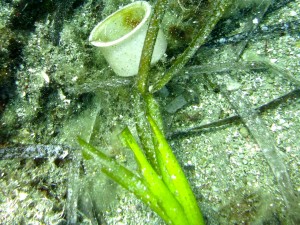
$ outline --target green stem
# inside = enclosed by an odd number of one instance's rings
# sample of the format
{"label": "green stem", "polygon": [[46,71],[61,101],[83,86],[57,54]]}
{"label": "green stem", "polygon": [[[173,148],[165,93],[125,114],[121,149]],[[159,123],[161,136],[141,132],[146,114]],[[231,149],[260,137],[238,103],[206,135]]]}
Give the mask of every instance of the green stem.
{"label": "green stem", "polygon": [[148,161],[158,174],[160,174],[158,164],[156,160],[155,152],[153,143],[152,139],[152,135],[150,127],[146,117],[146,107],[145,100],[141,95],[140,93],[135,92],[134,104],[135,116],[136,128],[139,139],[143,150],[145,154]]}
{"label": "green stem", "polygon": [[133,152],[135,156],[139,166],[142,175],[145,181],[148,188],[152,192],[162,208],[170,219],[170,224],[179,225],[185,225],[189,224],[185,212],[182,207],[161,179],[160,177],[150,165],[135,139],[131,133],[128,128],[125,128],[121,134],[121,136],[128,146]]}
{"label": "green stem", "polygon": [[172,150],[164,136],[159,128],[156,123],[151,116],[148,116],[148,120],[149,122],[155,137],[157,150],[157,154],[156,155],[158,163],[159,164],[163,180],[163,181],[179,202],[183,208],[186,216],[190,225],[204,225],[204,221],[200,210],[194,195],[188,182]]}
{"label": "green stem", "polygon": [[137,87],[140,93],[143,95],[148,92],[148,80],[150,67],[151,63],[152,55],[155,44],[159,29],[159,26],[163,17],[168,1],[169,0],[157,0],[157,2],[154,8],[154,11],[152,16],[150,22],[147,32],[143,48],[141,57],[139,69],[137,79]]}
{"label": "green stem", "polygon": [[223,15],[225,10],[230,4],[233,0],[220,0],[217,2],[212,1],[212,6],[208,16],[207,15],[207,20],[201,28],[188,47],[177,59],[170,68],[157,83],[155,83],[151,89],[152,94],[153,93],[159,90],[164,86],[178,73],[179,73],[186,64],[192,57],[207,38],[217,23]]}
{"label": "green stem", "polygon": [[160,130],[163,131],[163,120],[161,114],[159,105],[153,96],[153,94],[146,94],[148,95],[144,95],[144,100],[146,104],[147,110],[146,112],[155,120]]}
{"label": "green stem", "polygon": [[143,179],[134,174],[129,170],[117,162],[82,139],[78,137],[78,141],[83,149],[82,153],[85,160],[93,159],[99,162],[101,166],[101,171],[113,180],[126,189],[134,194],[138,198],[142,200],[145,204],[149,205],[151,209],[157,213],[160,217],[166,221],[170,221],[169,217],[166,214],[162,208],[157,200],[155,195],[150,191],[147,185]]}

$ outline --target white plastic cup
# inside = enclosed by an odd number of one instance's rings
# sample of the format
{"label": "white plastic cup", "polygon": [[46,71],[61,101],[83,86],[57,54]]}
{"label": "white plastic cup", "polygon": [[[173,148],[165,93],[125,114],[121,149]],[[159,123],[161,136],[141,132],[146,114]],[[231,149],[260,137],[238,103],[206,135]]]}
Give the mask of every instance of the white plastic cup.
{"label": "white plastic cup", "polygon": [[[91,44],[100,48],[100,50],[115,73],[120,76],[131,76],[136,75],[138,71],[141,54],[149,23],[152,7],[147,1],[136,1],[126,6],[112,14],[95,26],[89,37]],[[166,40],[162,30],[159,30],[152,57],[151,64],[156,63],[165,53],[167,46]]]}

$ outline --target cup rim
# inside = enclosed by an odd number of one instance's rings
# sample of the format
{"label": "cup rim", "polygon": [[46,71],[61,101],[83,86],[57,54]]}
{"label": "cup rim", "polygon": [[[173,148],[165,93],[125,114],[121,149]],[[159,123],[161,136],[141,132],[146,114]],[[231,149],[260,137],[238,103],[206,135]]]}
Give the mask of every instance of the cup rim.
{"label": "cup rim", "polygon": [[[99,47],[106,47],[113,46],[125,40],[131,36],[138,30],[142,27],[149,18],[151,13],[151,6],[148,2],[144,1],[137,1],[127,5],[113,13],[97,24],[93,29],[90,34],[89,39],[92,45]],[[106,41],[97,40],[93,40],[94,33],[109,20],[117,14],[124,10],[137,5],[140,4],[145,10],[145,14],[143,18],[139,24],[136,27],[126,34],[115,40],[106,42]]]}

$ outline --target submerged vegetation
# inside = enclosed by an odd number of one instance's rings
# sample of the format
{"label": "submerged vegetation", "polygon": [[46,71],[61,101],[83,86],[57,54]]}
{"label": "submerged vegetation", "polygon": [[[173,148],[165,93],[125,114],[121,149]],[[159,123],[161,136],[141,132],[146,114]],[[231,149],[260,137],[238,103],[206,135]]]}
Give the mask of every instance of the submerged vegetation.
{"label": "submerged vegetation", "polygon": [[[14,0],[0,2],[0,27],[1,35],[0,63],[0,161],[7,169],[0,174],[2,206],[9,206],[10,216],[4,211],[0,211],[0,219],[9,223],[28,223],[36,220],[48,224],[66,223],[71,224],[132,224],[163,224],[162,220],[150,211],[149,207],[168,224],[299,224],[299,178],[300,141],[297,135],[300,128],[299,86],[299,26],[300,2],[296,0],[263,1],[251,0],[244,1],[232,0],[153,0],[149,1],[155,9],[149,26],[138,75],[130,78],[118,78],[109,67],[101,54],[87,43],[88,36],[93,26],[110,14],[131,1],[115,0],[104,0],[33,1]],[[154,66],[150,66],[151,54],[159,27],[163,29],[168,39],[167,55]],[[26,167],[26,174],[18,176],[6,166],[11,158],[19,174]],[[43,213],[35,209],[35,205],[42,205],[41,199],[46,200]],[[21,216],[17,212],[20,205],[30,206]],[[28,176],[32,162],[26,163],[28,159],[33,159],[33,179]],[[14,180],[17,176],[24,180],[20,187]],[[120,189],[111,179],[127,190]],[[51,173],[57,170],[63,177]],[[128,193],[133,193],[144,205]],[[38,174],[39,168],[43,168],[43,174]]]}
{"label": "submerged vegetation", "polygon": [[[139,71],[136,82],[139,93],[146,104],[146,111],[142,114],[147,117],[146,128],[149,122],[153,134],[151,134],[153,143],[152,153],[147,150],[146,153],[152,155],[146,159],[143,151],[127,127],[121,134],[128,147],[132,150],[138,163],[141,180],[128,172],[122,172],[126,169],[124,168],[119,171],[114,169],[115,165],[107,165],[104,161],[101,167],[103,172],[127,189],[132,191],[135,195],[139,197],[164,219],[169,224],[205,224],[201,214],[197,214],[198,210],[197,203],[178,163],[160,129],[155,122],[152,117],[160,118],[159,110],[152,112],[151,107],[153,99],[152,93],[158,91],[162,88],[177,74],[178,74],[207,38],[219,20],[223,17],[224,13],[232,2],[224,0],[207,3],[208,12],[206,23],[202,23],[198,32],[194,36],[186,50],[171,64],[169,69],[161,75],[155,76],[155,80],[150,81],[150,63],[157,34],[168,2],[163,0],[157,0],[154,11],[148,30],[140,63]],[[292,192],[283,189],[293,190],[284,164],[282,163],[275,146],[269,146],[274,142],[264,141],[261,137],[265,134],[269,140],[271,138],[259,117],[250,111],[246,111],[250,106],[241,98],[234,98],[230,99],[229,94],[223,89],[224,94],[232,101],[232,105],[239,114],[246,125],[262,149],[269,164],[281,188],[281,192],[288,208],[299,207],[292,200],[297,196]],[[106,161],[110,159],[80,139],[79,142],[84,148],[84,156],[89,159],[92,157]],[[295,213],[289,213],[289,222],[295,224],[299,219]],[[265,1],[264,12],[268,9],[270,3]],[[171,194],[179,204],[177,207],[172,197],[167,197]],[[142,133],[148,131],[142,130],[148,128],[139,129]],[[163,183],[161,183],[160,176],[162,177]],[[163,124],[163,122],[159,120],[159,124]],[[149,146],[144,146],[143,149],[147,148]],[[142,136],[139,132],[137,136]],[[242,95],[238,92],[237,96]],[[138,184],[132,184],[133,181]],[[182,206],[183,212],[180,209]]]}
{"label": "submerged vegetation", "polygon": [[[138,136],[143,136],[145,132],[150,132],[147,128],[151,127],[152,133],[152,145],[151,140],[147,140],[146,145],[140,148],[138,143],[133,136],[128,128],[124,129],[121,134],[122,139],[133,152],[138,165],[138,175],[135,175],[121,165],[111,159],[101,151],[96,149],[80,138],[79,142],[83,149],[83,157],[86,159],[94,158],[100,162],[101,171],[125,188],[133,193],[164,219],[167,224],[181,225],[185,224],[194,225],[203,225],[204,221],[197,202],[185,176],[170,147],[163,134],[162,128],[157,125],[162,124],[159,107],[150,92],[156,92],[166,85],[173,76],[180,71],[203,43],[218,21],[224,13],[226,8],[230,5],[230,1],[226,0],[222,0],[213,2],[210,7],[211,18],[199,32],[190,45],[185,51],[173,64],[167,73],[156,81],[157,85],[150,87],[149,83],[151,58],[158,32],[168,1],[164,0],[158,0],[154,8],[154,12],[151,19],[143,48],[137,80],[138,98],[142,98],[145,103],[145,112],[142,114],[147,118],[140,118],[136,121],[138,126],[140,126],[140,134],[138,131]],[[143,150],[149,147],[149,141],[152,146],[152,152]],[[140,119],[147,121],[142,125],[138,123]],[[146,159],[145,151],[149,157]]]}

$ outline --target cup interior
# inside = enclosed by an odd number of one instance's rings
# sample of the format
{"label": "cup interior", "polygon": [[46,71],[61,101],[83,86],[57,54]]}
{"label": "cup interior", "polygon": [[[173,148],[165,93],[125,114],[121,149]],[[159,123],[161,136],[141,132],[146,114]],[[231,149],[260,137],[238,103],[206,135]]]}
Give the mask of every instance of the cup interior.
{"label": "cup interior", "polygon": [[116,12],[107,18],[94,28],[93,34],[90,41],[105,42],[110,42],[115,41],[119,39],[128,34],[139,27],[146,18],[147,11],[147,7],[142,4],[133,4],[128,7],[126,7]]}

